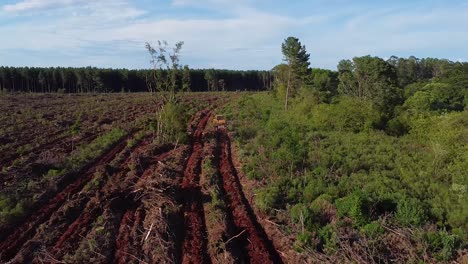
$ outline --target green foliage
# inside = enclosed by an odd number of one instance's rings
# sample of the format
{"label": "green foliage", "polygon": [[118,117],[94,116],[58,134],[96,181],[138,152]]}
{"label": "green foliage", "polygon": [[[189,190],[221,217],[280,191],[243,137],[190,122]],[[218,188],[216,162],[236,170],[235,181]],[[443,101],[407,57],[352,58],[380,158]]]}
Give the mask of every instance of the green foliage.
{"label": "green foliage", "polygon": [[189,116],[186,111],[187,108],[180,104],[170,102],[165,104],[160,117],[158,119],[160,130],[158,141],[161,143],[174,142],[184,143],[187,141],[186,132],[186,124],[188,120]]}
{"label": "green foliage", "polygon": [[17,201],[13,200],[10,198],[3,195],[0,195],[0,225],[5,225],[9,223],[13,222],[17,219],[23,216],[26,208],[25,201]]}
{"label": "green foliage", "polygon": [[362,233],[371,238],[377,238],[384,233],[385,230],[384,229],[379,222],[375,221],[365,225],[361,228]]}
{"label": "green foliage", "polygon": [[211,193],[211,203],[214,208],[217,209],[221,210],[225,210],[226,207],[224,202],[220,196],[219,190],[213,190]]}
{"label": "green foliage", "polygon": [[[296,95],[288,111],[282,111],[284,89],[278,89],[275,94],[264,93],[245,96],[229,107],[230,117],[241,151],[244,170],[250,178],[263,181],[267,185],[257,192],[256,203],[260,209],[292,225],[287,228],[297,235],[296,247],[304,249],[309,240],[308,232],[322,230],[319,236],[330,254],[336,250],[337,232],[343,232],[342,227],[337,230],[330,223],[338,223],[359,231],[372,242],[388,234],[388,230],[383,228],[383,221],[416,230],[449,230],[446,236],[455,236],[465,242],[468,238],[468,204],[466,198],[468,187],[468,118],[467,109],[463,110],[467,101],[468,69],[459,69],[459,73],[453,75],[450,63],[431,59],[423,60],[411,58],[407,61],[392,57],[388,62],[367,56],[350,61],[341,61],[339,67],[340,95],[324,99],[322,91],[328,89],[327,72],[317,71]],[[438,258],[442,260],[452,259],[463,244],[446,238],[445,249]],[[287,80],[287,64],[275,68],[277,79]],[[287,209],[289,218],[285,219],[282,209]],[[441,244],[437,248],[440,253],[445,246]]]}
{"label": "green foliage", "polygon": [[72,136],[74,136],[78,135],[81,129],[81,124],[82,114],[80,113],[75,122],[70,128],[70,132]]}
{"label": "green foliage", "polygon": [[419,226],[425,222],[427,218],[423,204],[419,200],[412,198],[405,197],[398,203],[397,208],[396,214],[395,216],[399,223],[406,226]]}
{"label": "green foliage", "polygon": [[65,162],[64,167],[64,171],[75,171],[100,155],[119,140],[125,135],[124,131],[120,129],[114,129],[109,132],[97,138],[92,142],[88,145],[82,146],[76,150],[70,158]]}
{"label": "green foliage", "polygon": [[313,246],[313,237],[311,233],[307,232],[301,232],[303,233],[299,233],[296,237],[296,240],[294,244],[294,249],[299,252],[301,252],[305,249],[311,249]]}
{"label": "green foliage", "polygon": [[362,57],[356,57],[351,61],[347,60],[341,61],[338,67],[340,74],[339,80],[340,78],[339,92],[342,94],[354,97],[369,99],[376,104],[383,113],[388,114],[392,112],[395,105],[399,104],[401,95],[397,86],[397,75],[393,66],[380,58],[368,56],[364,56]]}
{"label": "green foliage", "polygon": [[276,80],[284,80],[276,84],[280,84],[278,88],[286,87],[285,100],[285,109],[288,109],[288,101],[289,97],[294,96],[301,87],[306,79],[308,74],[310,62],[309,61],[310,54],[308,54],[304,45],[302,45],[298,38],[293,37],[289,37],[285,39],[282,45],[282,51],[284,60],[287,64],[285,68],[287,72],[287,82],[285,77]]}
{"label": "green foliage", "polygon": [[339,242],[338,236],[334,226],[332,225],[327,225],[325,226],[319,230],[318,235],[322,242],[322,249],[325,253],[330,255],[334,253],[338,250],[338,246]]}
{"label": "green foliage", "polygon": [[310,82],[312,87],[319,92],[320,102],[330,102],[333,96],[337,95],[337,88],[339,83],[338,76],[338,72],[328,70],[320,69],[312,69],[310,77]]}
{"label": "green foliage", "polygon": [[343,198],[339,199],[336,203],[337,208],[339,216],[347,216],[352,219],[355,226],[363,226],[369,222],[369,201],[367,196],[363,192],[359,191],[356,191]]}
{"label": "green foliage", "polygon": [[293,206],[289,209],[289,213],[292,221],[295,223],[303,225],[306,227],[310,226],[312,222],[313,218],[312,211],[305,205],[301,203],[298,203]]}
{"label": "green foliage", "polygon": [[274,186],[268,188],[260,189],[256,192],[256,204],[260,210],[264,211],[265,212],[269,212],[273,210],[271,209],[277,208],[281,203],[281,193],[279,188]]}
{"label": "green foliage", "polygon": [[302,45],[298,38],[293,37],[289,37],[285,39],[282,45],[282,52],[285,60],[295,76],[295,78],[305,78],[310,62],[309,63],[310,54],[308,54],[304,45]]}
{"label": "green foliage", "polygon": [[423,237],[424,240],[427,244],[429,251],[436,256],[437,259],[441,261],[446,261],[450,260],[455,253],[457,248],[460,247],[461,241],[459,237],[455,235],[451,235],[445,231],[435,232],[431,231],[424,234]]}
{"label": "green foliage", "polygon": [[315,178],[316,177],[309,179],[306,186],[303,190],[303,197],[304,201],[308,202],[312,202],[313,201],[322,194],[326,192],[328,183],[323,179],[319,177]]}
{"label": "green foliage", "polygon": [[351,132],[356,132],[366,131],[372,128],[380,119],[380,115],[377,109],[370,102],[356,98],[343,97],[338,103],[332,104],[323,104],[319,105],[314,109],[311,122],[313,122],[313,126],[321,130],[331,130]]}
{"label": "green foliage", "polygon": [[52,179],[56,177],[61,174],[61,171],[58,169],[51,169],[43,176],[47,179]]}

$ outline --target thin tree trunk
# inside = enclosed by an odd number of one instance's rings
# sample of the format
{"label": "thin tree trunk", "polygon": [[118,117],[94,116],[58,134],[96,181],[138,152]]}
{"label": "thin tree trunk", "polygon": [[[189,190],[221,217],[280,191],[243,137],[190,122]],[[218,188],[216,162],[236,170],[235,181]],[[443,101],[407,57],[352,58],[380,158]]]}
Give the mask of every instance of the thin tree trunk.
{"label": "thin tree trunk", "polygon": [[285,103],[285,110],[289,109],[288,108],[288,103],[289,93],[290,87],[291,71],[291,67],[289,70],[288,77],[288,81],[286,94]]}

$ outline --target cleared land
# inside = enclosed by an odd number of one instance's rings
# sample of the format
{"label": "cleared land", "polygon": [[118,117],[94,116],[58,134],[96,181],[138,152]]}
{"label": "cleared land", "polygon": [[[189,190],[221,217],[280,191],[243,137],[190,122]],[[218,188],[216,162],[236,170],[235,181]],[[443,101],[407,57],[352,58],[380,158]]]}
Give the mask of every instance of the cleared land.
{"label": "cleared land", "polygon": [[0,194],[2,210],[0,229],[0,260],[15,263],[87,263],[237,263],[241,262],[262,263],[279,263],[283,261],[269,239],[246,198],[233,159],[230,136],[227,130],[215,130],[210,122],[217,109],[237,95],[215,94],[191,94],[180,97],[178,101],[186,107],[191,116],[186,126],[187,144],[176,142],[161,144],[154,137],[154,118],[160,102],[148,94],[117,94],[111,95],[25,95],[0,97],[0,110],[4,113],[0,120],[0,172],[1,185]]}

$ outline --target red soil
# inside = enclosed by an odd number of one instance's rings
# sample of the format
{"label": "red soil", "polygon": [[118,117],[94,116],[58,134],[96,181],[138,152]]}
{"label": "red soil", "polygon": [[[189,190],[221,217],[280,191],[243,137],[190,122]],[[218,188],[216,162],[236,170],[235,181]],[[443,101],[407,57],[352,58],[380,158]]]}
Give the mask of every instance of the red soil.
{"label": "red soil", "polygon": [[282,263],[281,259],[260,225],[257,221],[255,216],[243,193],[235,167],[233,165],[231,154],[231,145],[230,140],[225,129],[218,132],[218,142],[220,150],[219,164],[222,177],[224,190],[227,196],[228,204],[228,208],[232,213],[233,221],[236,227],[242,234],[236,239],[241,241],[246,240],[247,242],[243,243],[246,247],[248,257],[251,263]]}
{"label": "red soil", "polygon": [[197,125],[196,129],[191,138],[192,151],[185,167],[184,176],[182,183],[182,191],[184,199],[184,215],[186,232],[182,248],[182,263],[207,263],[209,260],[206,251],[206,229],[203,210],[201,189],[199,185],[201,166],[203,151],[203,131],[209,119],[210,115],[209,111],[203,111],[201,114],[201,118]]}
{"label": "red soil", "polygon": [[123,264],[127,263],[126,257],[128,256],[127,249],[130,239],[132,228],[135,222],[137,223],[139,222],[134,220],[136,220],[136,213],[134,209],[129,209],[123,216],[120,225],[119,229],[119,233],[116,240],[116,248],[115,259],[114,263]]}
{"label": "red soil", "polygon": [[83,213],[73,222],[55,244],[52,249],[52,253],[57,253],[63,248],[63,244],[68,241],[74,241],[79,240],[82,235],[86,233],[86,232],[91,226],[91,222],[98,213],[96,208],[90,211],[85,209]]}

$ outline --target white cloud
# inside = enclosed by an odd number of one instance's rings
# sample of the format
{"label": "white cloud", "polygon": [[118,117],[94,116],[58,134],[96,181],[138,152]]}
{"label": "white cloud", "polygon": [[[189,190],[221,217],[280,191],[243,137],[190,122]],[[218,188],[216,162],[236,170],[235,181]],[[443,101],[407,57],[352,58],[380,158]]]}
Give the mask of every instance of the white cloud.
{"label": "white cloud", "polygon": [[85,2],[82,0],[24,0],[14,4],[3,5],[3,10],[7,12],[17,12],[42,9],[53,7],[65,6],[74,4],[80,2]]}
{"label": "white cloud", "polygon": [[[185,41],[182,58],[184,63],[188,63],[195,67],[209,67],[214,65],[224,68],[246,69],[250,68],[267,69],[281,62],[281,43],[288,35],[298,36],[310,53],[313,67],[334,68],[340,59],[370,54],[385,57],[393,55],[440,56],[430,53],[437,50],[442,52],[456,50],[460,52],[454,58],[468,56],[464,47],[468,40],[464,25],[468,24],[468,6],[458,6],[429,10],[418,9],[405,11],[385,8],[364,11],[357,13],[341,10],[297,17],[277,14],[253,8],[252,0],[229,1],[225,0],[174,0],[169,8],[176,9],[194,6],[208,8],[217,15],[210,18],[191,16],[182,19],[173,16],[169,13],[153,15],[136,7],[135,2],[128,0],[102,0],[98,1],[86,0],[26,0],[16,4],[16,11],[24,10],[51,9],[45,12],[47,19],[26,20],[18,23],[0,24],[0,36],[11,36],[0,41],[0,50],[29,50],[40,54],[52,54],[59,49],[64,55],[64,61],[79,61],[79,66],[86,63],[104,66],[106,62],[113,66],[139,65],[147,67],[147,58],[144,48],[145,41],[167,40],[171,43],[181,40]],[[35,7],[18,6],[19,3],[36,3]],[[220,12],[229,13],[221,17]],[[53,9],[58,5],[65,8]]]}
{"label": "white cloud", "polygon": [[238,0],[234,1],[230,0],[173,0],[172,3],[173,6],[182,7],[192,6],[203,7],[228,6],[245,6],[252,1],[246,0]]}

